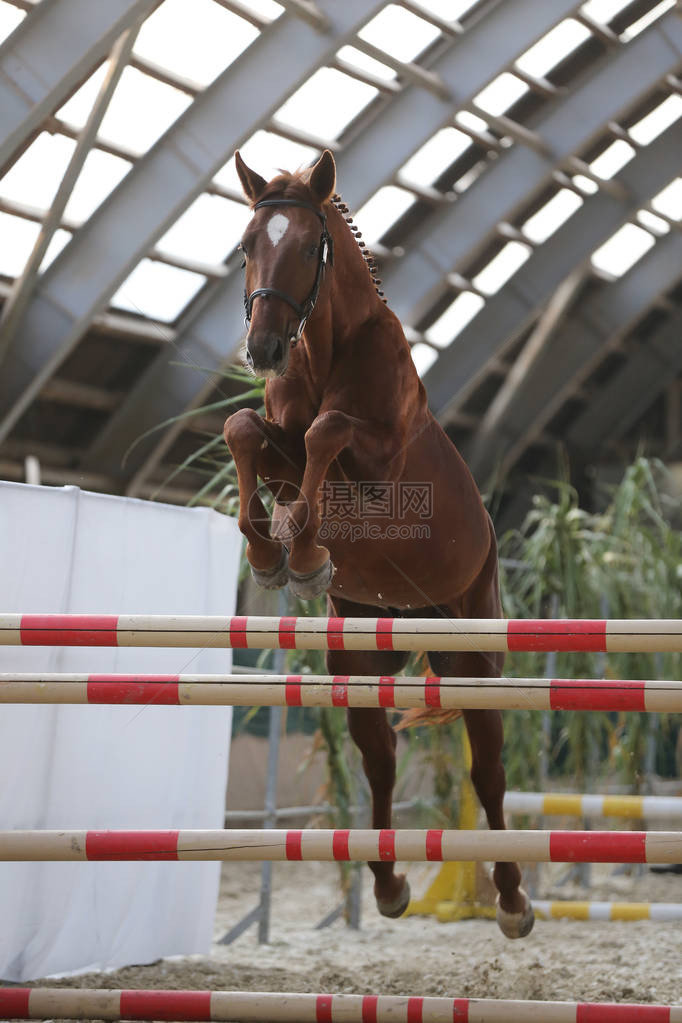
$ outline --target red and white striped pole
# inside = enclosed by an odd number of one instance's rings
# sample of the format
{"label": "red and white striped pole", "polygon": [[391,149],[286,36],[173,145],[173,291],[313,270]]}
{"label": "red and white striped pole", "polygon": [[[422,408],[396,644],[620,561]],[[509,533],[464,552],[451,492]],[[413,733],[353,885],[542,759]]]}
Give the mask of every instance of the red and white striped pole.
{"label": "red and white striped pole", "polygon": [[17,988],[0,989],[0,1015],[7,1019],[62,1019],[223,1021],[239,1020],[243,1023],[398,1023],[682,1023],[682,1006],[502,1000],[458,998],[262,992],[132,990],[96,990],[61,988]]}
{"label": "red and white striped pole", "polygon": [[441,651],[585,651],[610,652],[682,651],[682,620],[551,620],[346,618],[150,615],[28,614],[4,614],[0,616],[0,645],[117,646],[215,648]]}
{"label": "red and white striped pole", "polygon": [[155,831],[18,830],[0,832],[0,861],[203,860],[243,861],[377,861],[452,862],[492,861],[647,863],[682,863],[682,832],[546,831],[507,831],[387,829],[312,830],[238,829],[232,830],[177,830]]}
{"label": "red and white striped pole", "polygon": [[198,675],[0,673],[0,703],[76,704],[209,705],[405,708],[512,709],[682,712],[682,682],[586,679],[413,677],[397,676],[269,675]]}

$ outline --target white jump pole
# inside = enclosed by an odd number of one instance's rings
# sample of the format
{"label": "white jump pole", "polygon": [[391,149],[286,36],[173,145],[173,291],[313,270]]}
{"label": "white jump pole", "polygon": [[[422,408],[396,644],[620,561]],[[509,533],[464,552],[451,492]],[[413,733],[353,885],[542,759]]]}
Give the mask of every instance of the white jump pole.
{"label": "white jump pole", "polygon": [[0,645],[117,646],[215,648],[387,650],[418,651],[566,651],[619,652],[682,651],[682,620],[551,620],[351,618],[150,615],[28,614],[1,614],[0,619]]}
{"label": "white jump pole", "polygon": [[173,860],[271,861],[416,861],[427,862],[516,861],[549,862],[682,863],[682,832],[506,831],[386,829],[382,830],[309,830],[227,830],[137,831],[93,831],[21,830],[0,832],[0,861]]}
{"label": "white jump pole", "polygon": [[25,1019],[177,1020],[212,1021],[239,1021],[246,1023],[395,1023],[414,1021],[421,1023],[616,1023],[682,1023],[682,1006],[501,1000],[461,998],[339,994],[308,994],[269,992],[131,990],[97,990],[35,987],[0,989],[0,1012],[4,1018]]}
{"label": "white jump pole", "polygon": [[655,712],[682,712],[682,682],[584,679],[414,677],[392,676],[270,675],[149,675],[133,674],[123,675],[24,673],[0,673],[0,703],[278,706],[414,708],[588,710]]}

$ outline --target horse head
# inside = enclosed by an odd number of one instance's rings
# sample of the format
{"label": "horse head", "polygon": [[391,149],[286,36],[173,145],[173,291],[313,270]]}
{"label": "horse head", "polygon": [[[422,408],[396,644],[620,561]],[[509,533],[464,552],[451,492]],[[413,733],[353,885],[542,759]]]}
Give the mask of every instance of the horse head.
{"label": "horse head", "polygon": [[332,241],[327,226],[326,204],[334,192],[336,172],[332,154],[326,149],[311,170],[295,175],[281,174],[268,183],[246,165],[238,151],[235,155],[237,171],[254,214],[243,236],[241,244],[246,274],[244,298],[247,332],[245,360],[257,375],[272,378],[283,375],[287,368],[290,348],[297,343],[314,308],[324,281],[326,267],[332,263]]}

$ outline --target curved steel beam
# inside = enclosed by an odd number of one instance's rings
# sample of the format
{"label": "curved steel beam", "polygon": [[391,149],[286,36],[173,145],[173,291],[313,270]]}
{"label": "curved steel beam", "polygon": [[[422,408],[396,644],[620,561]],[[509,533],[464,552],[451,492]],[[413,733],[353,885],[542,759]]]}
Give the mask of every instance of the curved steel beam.
{"label": "curved steel beam", "polygon": [[[566,433],[566,443],[573,447],[586,450],[592,446],[596,438],[609,438],[612,442],[624,436],[682,370],[682,308],[666,320],[652,335],[627,350],[627,360],[608,382],[602,386]],[[682,262],[682,255],[677,251],[678,267]]]}
{"label": "curved steel beam", "polygon": [[[336,155],[339,186],[353,209],[365,202],[377,189],[391,180],[401,165],[452,117],[453,106],[424,89],[405,86],[377,116],[368,115]],[[485,85],[575,7],[575,0],[548,0],[540,6],[533,0],[519,0],[513,5],[496,3],[459,37],[453,37],[450,44],[429,67],[450,89],[462,103],[476,95]],[[96,441],[87,462],[100,465],[102,458],[113,472],[120,471],[121,457],[136,436],[186,407],[192,401],[204,380],[171,364],[178,354],[163,352],[156,365],[150,368]],[[234,353],[238,340],[232,332],[242,324],[242,288],[228,278],[207,286],[205,300],[187,315],[176,344],[191,353],[200,344],[202,366],[216,369]],[[142,463],[149,445],[142,445],[129,460],[129,472]]]}
{"label": "curved steel beam", "polygon": [[320,0],[318,7],[328,18],[332,31],[323,34],[286,11],[235,62],[207,87],[137,164],[77,233],[45,273],[14,336],[0,383],[0,407],[8,410],[0,424],[0,440],[4,439],[34,398],[137,263],[204,188],[242,142],[270,118],[285,99],[307,80],[313,70],[330,60],[343,43],[384,5],[378,2]]}
{"label": "curved steel beam", "polygon": [[[508,471],[605,354],[610,339],[631,329],[646,309],[681,280],[682,272],[682,234],[675,230],[663,238],[627,273],[612,283],[606,284],[591,298],[576,307],[576,311],[554,336],[517,391],[496,434],[494,446],[488,446],[477,467],[478,478],[483,481],[499,465],[503,474]],[[659,387],[670,379],[669,360],[660,356],[654,363],[654,376],[658,373]],[[617,393],[612,386],[609,397],[602,391],[599,395],[599,404],[612,422],[611,409],[622,407],[622,397],[611,406],[608,399]],[[678,329],[676,340],[678,361],[682,363],[682,346]],[[633,407],[639,414],[647,405],[635,400]],[[627,378],[638,388],[637,378],[628,371]],[[634,397],[627,389],[622,396]],[[657,349],[652,348],[649,359]]]}
{"label": "curved steel beam", "polygon": [[[533,194],[551,181],[552,173],[570,156],[580,152],[604,131],[609,121],[614,120],[679,66],[682,53],[682,20],[675,11],[671,11],[621,50],[605,56],[601,65],[552,107],[534,128],[552,151],[553,157],[547,158],[532,150],[517,144],[504,154],[452,205],[429,216],[411,236],[405,258],[386,268],[382,276],[391,306],[404,322],[414,324],[441,294],[446,275],[469,261],[495,230],[498,223],[513,216]],[[445,386],[447,375],[438,361],[426,379],[427,385],[438,377]],[[437,398],[434,403],[439,406],[443,399]]]}
{"label": "curved steel beam", "polygon": [[109,0],[105,3],[94,3],[90,0],[52,0],[37,4],[0,47],[0,169],[4,167],[14,154],[40,126],[41,122],[56,109],[109,52],[118,37],[129,27],[152,10],[159,0]]}
{"label": "curved steel beam", "polygon": [[424,379],[434,411],[444,423],[463,403],[485,374],[488,361],[498,355],[540,311],[560,284],[574,268],[604,242],[645,202],[667,184],[679,165],[680,150],[679,127],[675,125],[637,154],[618,176],[618,180],[629,190],[629,200],[626,204],[604,191],[587,197],[583,205],[549,240],[537,249],[523,266],[498,293],[489,298],[482,310],[441,355]]}

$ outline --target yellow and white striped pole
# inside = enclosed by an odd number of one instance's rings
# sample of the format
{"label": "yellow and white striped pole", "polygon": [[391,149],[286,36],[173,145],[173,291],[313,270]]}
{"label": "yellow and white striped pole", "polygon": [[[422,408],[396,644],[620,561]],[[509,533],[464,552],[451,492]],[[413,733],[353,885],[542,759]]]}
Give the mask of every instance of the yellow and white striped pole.
{"label": "yellow and white striped pole", "polygon": [[547,816],[558,815],[574,816],[586,818],[611,817],[634,819],[659,819],[682,818],[682,797],[672,796],[609,795],[558,793],[543,793],[508,791],[504,798],[504,808],[507,813]]}
{"label": "yellow and white striped pole", "polygon": [[682,903],[611,902],[589,901],[550,901],[533,899],[533,907],[539,919],[571,919],[585,921],[628,921],[649,920],[662,922],[682,921]]}

